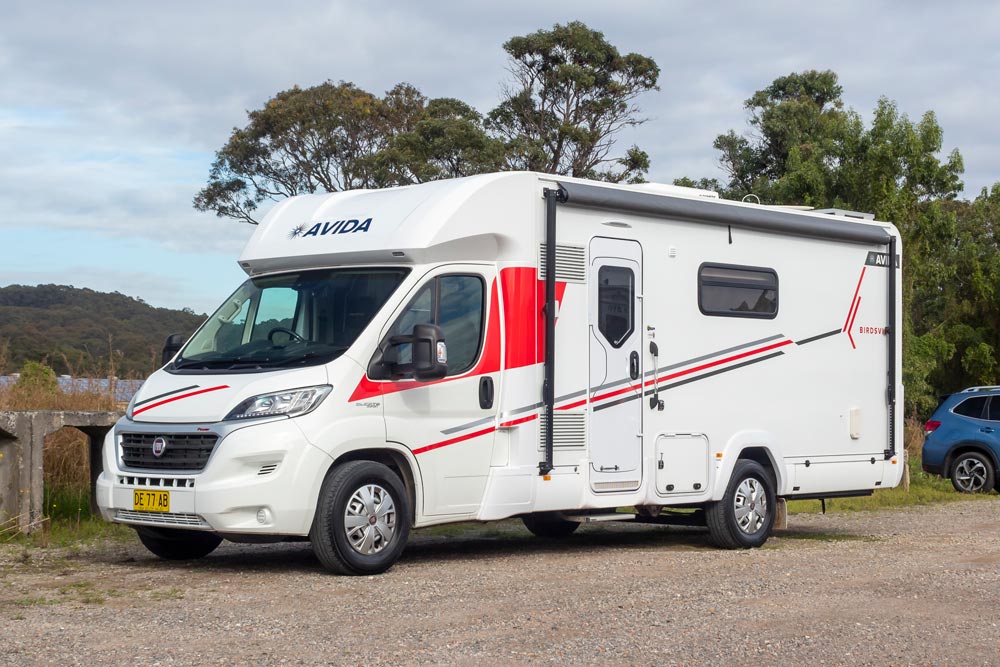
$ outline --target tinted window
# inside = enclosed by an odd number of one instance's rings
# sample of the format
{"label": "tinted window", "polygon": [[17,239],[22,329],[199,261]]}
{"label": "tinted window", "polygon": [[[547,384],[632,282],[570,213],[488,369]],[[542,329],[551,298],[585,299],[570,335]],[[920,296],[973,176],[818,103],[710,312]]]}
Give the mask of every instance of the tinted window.
{"label": "tinted window", "polygon": [[775,318],[778,307],[778,278],[773,269],[715,264],[704,264],[699,268],[698,283],[699,308],[703,314],[718,316],[764,318]]}
{"label": "tinted window", "polygon": [[988,397],[973,397],[965,400],[953,408],[953,413],[969,417],[981,418]]}
{"label": "tinted window", "polygon": [[[397,320],[390,332],[390,336],[411,334],[414,324],[436,324],[442,328],[448,351],[448,375],[460,374],[472,367],[478,356],[483,330],[484,294],[484,283],[479,276],[451,275],[436,278],[422,287]],[[412,363],[411,344],[395,345],[395,362],[401,364]]]}
{"label": "tinted window", "polygon": [[990,402],[988,413],[988,419],[994,421],[1000,421],[1000,397],[993,397]]}
{"label": "tinted window", "polygon": [[632,333],[634,326],[634,275],[632,269],[616,266],[602,266],[598,272],[598,327],[600,331],[613,347],[620,348]]}

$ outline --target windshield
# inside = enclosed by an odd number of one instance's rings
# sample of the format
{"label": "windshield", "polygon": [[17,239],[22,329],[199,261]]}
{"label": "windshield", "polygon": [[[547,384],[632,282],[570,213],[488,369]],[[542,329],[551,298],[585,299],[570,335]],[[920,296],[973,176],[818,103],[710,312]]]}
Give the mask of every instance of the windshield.
{"label": "windshield", "polygon": [[174,371],[252,371],[315,365],[328,362],[346,351],[400,284],[408,271],[404,269],[365,268],[308,271],[256,278],[247,281],[216,311],[188,343],[167,370]]}

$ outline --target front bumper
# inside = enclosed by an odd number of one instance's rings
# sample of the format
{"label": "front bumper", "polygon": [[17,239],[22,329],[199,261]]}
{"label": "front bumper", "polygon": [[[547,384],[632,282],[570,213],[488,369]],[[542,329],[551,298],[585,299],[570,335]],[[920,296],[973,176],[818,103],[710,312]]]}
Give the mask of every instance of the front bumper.
{"label": "front bumper", "polygon": [[[153,424],[121,420],[105,440],[103,454],[104,469],[97,481],[97,503],[105,520],[136,525],[174,527],[237,534],[276,535],[308,535],[321,483],[332,461],[326,453],[309,443],[293,419],[280,418],[264,422],[227,424]],[[121,433],[151,433],[169,438],[171,433],[206,431],[218,434],[219,439],[204,469],[198,472],[141,469],[129,469],[122,464],[119,445]],[[170,512],[137,511],[133,506],[133,492],[138,489],[169,492]]]}

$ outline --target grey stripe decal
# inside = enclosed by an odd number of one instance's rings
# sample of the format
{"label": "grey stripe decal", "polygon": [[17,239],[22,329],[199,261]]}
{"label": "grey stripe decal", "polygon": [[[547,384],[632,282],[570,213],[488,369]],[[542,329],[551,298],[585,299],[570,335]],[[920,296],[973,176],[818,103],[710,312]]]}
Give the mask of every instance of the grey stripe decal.
{"label": "grey stripe decal", "polygon": [[842,329],[837,329],[821,334],[804,339],[796,342],[796,345],[803,345],[819,340],[841,333],[842,333]]}
{"label": "grey stripe decal", "polygon": [[[655,373],[659,374],[667,370],[671,370],[709,359],[718,356],[751,347],[778,339],[785,338],[784,334],[777,334],[771,336],[739,345],[697,357],[689,359],[659,368]],[[592,391],[597,392],[607,389],[626,384],[632,381],[629,377],[621,380],[615,381],[598,386]],[[644,378],[653,376],[655,370],[649,370],[644,373]]]}
{"label": "grey stripe decal", "polygon": [[[784,338],[784,334],[776,334],[771,336],[717,351],[662,367],[655,371],[657,374],[733,352],[776,340]],[[440,433],[447,435],[488,423],[493,420],[492,416],[443,430]],[[543,404],[539,402],[527,406],[508,411],[501,416],[501,421],[505,420],[510,417],[540,408]],[[594,389],[594,393],[632,382],[631,378],[626,378],[601,385]],[[587,394],[589,390],[581,390],[557,397],[554,402],[558,403]],[[603,408],[612,406],[631,399],[626,398],[595,408],[595,411]],[[653,376],[654,370],[644,372],[644,378]],[[661,389],[686,383],[682,382],[672,385],[662,385]],[[727,368],[737,368],[748,364],[742,363]],[[778,355],[770,355],[759,359],[764,360]],[[719,372],[717,371],[700,377],[708,377]],[[813,340],[809,339],[800,344]],[[825,335],[831,335],[837,331]]]}
{"label": "grey stripe decal", "polygon": [[687,360],[660,368],[657,373],[678,368],[725,354],[779,339],[784,338],[784,334],[777,334],[768,337],[725,349],[705,355]]}
{"label": "grey stripe decal", "polygon": [[133,408],[136,408],[153,401],[186,391],[198,388],[200,385],[192,385],[190,386],[174,390],[155,396],[145,399],[134,404]]}
{"label": "grey stripe decal", "polygon": [[493,421],[495,417],[491,416],[467,423],[463,425],[442,430],[441,433],[446,434],[446,435],[477,426],[489,423]]}
{"label": "grey stripe decal", "polygon": [[[694,377],[659,386],[659,391],[663,391],[708,378],[740,368],[758,363],[780,356],[784,355],[784,352],[779,351],[774,353],[702,374]],[[633,394],[620,399],[594,407],[595,412],[622,404],[640,398],[638,394]],[[648,389],[643,396],[649,396],[653,395],[653,389]]]}

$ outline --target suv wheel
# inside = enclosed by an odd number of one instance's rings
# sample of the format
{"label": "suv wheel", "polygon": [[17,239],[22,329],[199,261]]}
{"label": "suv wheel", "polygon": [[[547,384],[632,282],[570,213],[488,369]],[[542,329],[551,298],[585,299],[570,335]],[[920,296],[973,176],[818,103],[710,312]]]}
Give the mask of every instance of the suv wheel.
{"label": "suv wheel", "polygon": [[985,456],[978,452],[965,452],[955,459],[950,475],[954,488],[961,493],[985,493],[993,489],[996,484],[995,472],[991,461]]}

